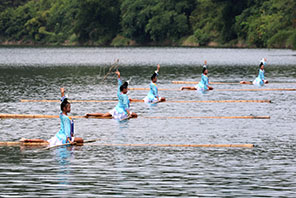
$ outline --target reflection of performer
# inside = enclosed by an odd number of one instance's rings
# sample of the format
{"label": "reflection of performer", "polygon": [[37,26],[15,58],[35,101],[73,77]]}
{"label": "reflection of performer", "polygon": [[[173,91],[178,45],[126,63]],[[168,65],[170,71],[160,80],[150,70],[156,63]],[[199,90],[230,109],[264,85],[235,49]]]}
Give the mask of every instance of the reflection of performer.
{"label": "reflection of performer", "polygon": [[263,85],[268,83],[268,81],[264,79],[264,75],[265,71],[264,70],[264,66],[266,66],[266,58],[263,58],[260,62],[259,68],[259,72],[257,77],[253,82],[249,81],[251,82],[247,81],[241,81],[240,84],[251,84],[259,86],[265,86]]}
{"label": "reflection of performer", "polygon": [[61,121],[61,127],[59,131],[60,132],[57,132],[55,136],[48,140],[50,146],[59,145],[63,144],[76,142],[79,143],[83,143],[83,139],[78,137],[74,137],[74,123],[72,119],[68,116],[68,112],[69,114],[71,110],[71,105],[65,97],[64,94],[64,90],[62,87],[61,90],[62,96],[61,111],[59,116]]}
{"label": "reflection of performer", "polygon": [[197,90],[202,92],[203,93],[209,90],[213,90],[213,87],[209,86],[209,79],[207,75],[208,73],[207,65],[207,61],[205,61],[204,64],[201,77],[201,81],[194,87],[181,87],[180,90],[188,89],[189,90]]}
{"label": "reflection of performer", "polygon": [[124,82],[122,85],[122,82],[120,78],[120,73],[118,70],[114,73],[116,73],[118,77],[118,92],[117,90],[118,103],[114,109],[109,112],[105,113],[87,113],[86,116],[102,117],[109,118],[107,117],[112,117],[115,119],[120,120],[124,120],[129,118],[133,118],[137,117],[137,114],[130,111],[130,101],[127,94],[128,90],[128,82]]}
{"label": "reflection of performer", "polygon": [[153,103],[164,102],[166,99],[163,97],[159,97],[158,93],[158,89],[157,84],[156,84],[159,71],[160,67],[159,63],[157,66],[157,71],[155,71],[155,72],[151,77],[150,90],[148,94],[144,99],[144,102],[147,103]]}

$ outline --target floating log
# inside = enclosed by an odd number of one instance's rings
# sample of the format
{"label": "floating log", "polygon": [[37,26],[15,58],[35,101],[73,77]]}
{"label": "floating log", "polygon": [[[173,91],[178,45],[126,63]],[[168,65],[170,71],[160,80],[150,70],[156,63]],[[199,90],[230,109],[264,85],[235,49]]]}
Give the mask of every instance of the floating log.
{"label": "floating log", "polygon": [[195,116],[175,117],[158,116],[154,116],[152,117],[144,117],[142,118],[151,119],[270,119],[270,116]]}
{"label": "floating log", "polygon": [[[152,119],[270,119],[270,116],[192,116],[178,117],[157,116],[153,117],[143,117],[141,118]],[[59,118],[59,116],[57,115],[47,115],[31,114],[33,115],[27,114],[0,114],[0,118],[3,119],[29,119],[48,118],[50,119],[55,118]],[[69,116],[72,118],[86,118],[105,119],[111,119],[111,117],[100,117],[92,116],[88,117],[84,116]]]}
{"label": "floating log", "polygon": [[127,147],[229,147],[246,148],[253,148],[254,146],[254,144],[97,144],[95,145],[104,146],[122,147]]}
{"label": "floating log", "polygon": [[[217,100],[199,101],[171,101],[167,100],[164,102],[169,103],[271,103],[271,100]],[[70,102],[92,102],[96,103],[105,102],[117,102],[119,101],[111,100],[74,100],[70,100]],[[61,102],[58,100],[21,100],[21,102]],[[131,102],[134,103],[140,103],[145,101],[143,100],[142,100],[132,99]]]}

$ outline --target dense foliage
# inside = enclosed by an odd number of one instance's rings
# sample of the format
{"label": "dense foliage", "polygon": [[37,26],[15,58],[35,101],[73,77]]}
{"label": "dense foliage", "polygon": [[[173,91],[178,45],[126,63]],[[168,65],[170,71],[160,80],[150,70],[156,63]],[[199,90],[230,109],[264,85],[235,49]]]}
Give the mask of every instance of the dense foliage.
{"label": "dense foliage", "polygon": [[4,44],[49,44],[58,45],[63,44],[78,45],[111,45],[115,46],[126,45],[160,45],[227,46],[296,48],[296,0],[290,0],[188,0],[72,0],[0,0],[0,41]]}

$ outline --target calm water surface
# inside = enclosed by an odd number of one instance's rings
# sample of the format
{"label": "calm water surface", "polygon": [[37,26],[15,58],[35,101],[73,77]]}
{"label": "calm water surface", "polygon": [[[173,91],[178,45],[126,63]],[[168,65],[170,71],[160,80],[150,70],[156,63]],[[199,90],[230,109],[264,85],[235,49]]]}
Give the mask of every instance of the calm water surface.
{"label": "calm water surface", "polygon": [[[0,197],[296,197],[296,137],[295,128],[296,113],[295,92],[275,91],[241,92],[220,92],[215,90],[203,96],[193,91],[159,91],[160,95],[172,100],[271,100],[272,103],[167,103],[150,106],[140,103],[132,103],[131,109],[138,114],[139,118],[120,123],[114,120],[82,119],[75,119],[75,134],[86,139],[101,138],[101,141],[81,147],[61,148],[45,151],[37,148],[7,147],[0,147]],[[123,80],[130,80],[130,87],[149,87],[150,77],[156,68],[156,64],[161,63],[160,74],[158,84],[159,88],[178,88],[182,86],[170,83],[174,80],[199,81],[203,60],[208,60],[210,81],[233,82],[244,80],[253,80],[257,74],[259,60],[264,56],[269,62],[265,69],[265,76],[271,83],[264,88],[296,88],[296,52],[291,50],[175,48],[0,48],[0,113],[41,114],[59,114],[59,103],[21,103],[19,99],[59,99],[59,88],[64,86],[70,99],[116,100],[117,82],[114,74],[109,75],[103,80],[112,64],[119,58],[119,67]],[[0,123],[0,141],[18,141],[21,137],[49,139],[59,130],[59,119],[24,119],[20,120],[2,119]],[[238,148],[198,148],[101,146],[102,143],[159,144],[256,144],[254,149]],[[249,116],[247,115],[270,116],[270,120],[176,119],[145,119],[144,116]],[[117,103],[72,103],[71,115],[82,115],[89,112],[106,112],[112,109]],[[238,89],[257,88],[251,85],[230,85],[214,85],[215,89]],[[142,99],[148,91],[129,91],[130,98]]]}

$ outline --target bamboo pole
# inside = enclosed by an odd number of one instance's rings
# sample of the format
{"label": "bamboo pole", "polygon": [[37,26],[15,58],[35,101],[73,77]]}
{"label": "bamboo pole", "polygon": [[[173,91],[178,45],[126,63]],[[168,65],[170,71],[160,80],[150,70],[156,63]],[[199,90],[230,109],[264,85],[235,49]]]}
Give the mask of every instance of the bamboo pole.
{"label": "bamboo pole", "polygon": [[230,147],[247,148],[253,148],[254,146],[254,144],[97,144],[95,145],[103,146],[107,146],[128,147]]}
{"label": "bamboo pole", "polygon": [[[150,90],[150,88],[128,88],[128,90]],[[178,89],[165,89],[161,88],[157,90],[170,91],[181,91]]]}
{"label": "bamboo pole", "polygon": [[[211,82],[208,84],[219,84],[217,85],[222,84],[240,84],[253,85],[253,82],[251,81],[242,81],[238,82]],[[198,84],[198,82],[194,81],[172,81],[172,84]],[[296,82],[272,82],[272,84],[295,84]]]}
{"label": "bamboo pole", "polygon": [[47,146],[50,144],[47,142],[23,142],[19,141],[17,142],[0,142],[0,146]]}
{"label": "bamboo pole", "polygon": [[[296,88],[259,88],[257,89],[215,89],[212,91],[296,91]],[[129,90],[149,90],[149,88],[129,88]],[[170,91],[182,91],[179,89],[159,89],[157,90]],[[185,91],[197,91],[195,90],[182,90]]]}
{"label": "bamboo pole", "polygon": [[[97,103],[118,102],[117,100],[67,100],[71,103],[89,102]],[[22,102],[46,102],[61,103],[61,101],[59,100],[45,100],[47,99],[41,100],[33,100],[23,99],[19,101]]]}
{"label": "bamboo pole", "polygon": [[[32,114],[0,114],[0,118],[3,119],[30,119],[47,118],[51,118],[49,119],[55,118],[59,118],[59,115],[48,115]],[[86,118],[86,116],[69,116],[72,118]]]}
{"label": "bamboo pole", "polygon": [[[152,119],[270,119],[270,116],[193,116],[175,117],[158,116],[152,117],[145,117],[145,116],[141,118]],[[55,118],[59,118],[59,116],[57,115],[51,115],[27,114],[0,114],[0,118],[3,119],[29,119],[48,118],[50,119]],[[111,117],[101,117],[91,116],[88,118],[102,119],[111,119]],[[69,116],[72,118],[87,118],[86,116]]]}
{"label": "bamboo pole", "polygon": [[[200,82],[188,81],[172,81],[172,84],[197,84]],[[220,85],[229,84],[239,84],[241,83],[231,82],[209,82],[209,84],[219,85],[222,84]]]}
{"label": "bamboo pole", "polygon": [[164,117],[159,116],[156,116],[152,117],[144,117],[142,118],[151,119],[270,119],[270,116],[191,116],[179,117],[168,117],[162,116]]}
{"label": "bamboo pole", "polygon": [[214,89],[217,91],[296,91],[296,88],[261,88],[259,89]]}
{"label": "bamboo pole", "polygon": [[[252,144],[109,144],[103,143],[101,144],[91,144],[94,146],[114,146],[112,147],[118,146],[123,147],[121,146],[130,147],[233,147],[248,148],[252,148],[255,146]],[[19,142],[0,142],[0,146],[48,146],[48,144],[27,143],[26,144]],[[84,144],[72,144],[68,143],[66,144],[53,146],[51,147],[47,147],[41,150],[48,150],[54,148],[56,148],[61,146],[72,145],[81,146]],[[92,141],[90,142],[95,142],[93,141]]]}
{"label": "bamboo pole", "polygon": [[[0,142],[0,146],[37,146],[35,147],[44,146],[48,146],[50,142],[44,141],[37,142],[33,141],[31,143],[30,138],[28,141],[24,141],[8,142]],[[75,143],[71,145],[81,146],[85,144],[95,142],[100,140],[102,139],[94,139],[92,140],[87,140],[82,143]],[[70,143],[68,143],[61,145],[57,145],[50,147],[45,148],[44,150],[48,150],[52,148],[68,145],[70,145]]]}
{"label": "bamboo pole", "polygon": [[[271,100],[217,100],[199,101],[171,101],[167,100],[166,103],[271,103]],[[119,101],[111,100],[74,100],[69,101],[72,102],[90,102],[99,103],[104,102],[117,102]],[[21,100],[21,102],[61,102],[58,100]],[[132,99],[131,102],[134,103],[140,103],[144,102],[144,100]]]}

